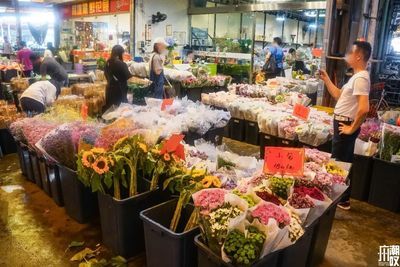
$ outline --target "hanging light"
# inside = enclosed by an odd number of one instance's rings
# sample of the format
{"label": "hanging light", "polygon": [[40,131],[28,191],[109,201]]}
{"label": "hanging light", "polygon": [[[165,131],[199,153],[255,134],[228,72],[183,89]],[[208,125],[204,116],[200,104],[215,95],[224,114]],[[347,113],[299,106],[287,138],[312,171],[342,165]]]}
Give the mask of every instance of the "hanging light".
{"label": "hanging light", "polygon": [[285,15],[283,14],[278,14],[276,18],[276,21],[285,21]]}

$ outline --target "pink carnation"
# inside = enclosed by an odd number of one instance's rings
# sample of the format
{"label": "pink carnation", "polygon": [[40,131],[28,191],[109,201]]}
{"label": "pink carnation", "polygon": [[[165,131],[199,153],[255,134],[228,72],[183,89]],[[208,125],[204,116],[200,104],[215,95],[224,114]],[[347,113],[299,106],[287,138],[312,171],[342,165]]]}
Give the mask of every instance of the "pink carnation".
{"label": "pink carnation", "polygon": [[221,189],[204,189],[194,194],[193,195],[194,204],[195,206],[200,208],[201,209],[201,213],[206,214],[215,209],[221,206],[224,202],[225,194],[225,190]]}
{"label": "pink carnation", "polygon": [[269,219],[273,218],[277,221],[279,225],[283,227],[290,224],[290,217],[288,213],[283,208],[272,203],[266,202],[263,203],[257,206],[257,208],[253,210],[251,215],[255,218],[258,218],[263,224],[267,225],[269,221]]}

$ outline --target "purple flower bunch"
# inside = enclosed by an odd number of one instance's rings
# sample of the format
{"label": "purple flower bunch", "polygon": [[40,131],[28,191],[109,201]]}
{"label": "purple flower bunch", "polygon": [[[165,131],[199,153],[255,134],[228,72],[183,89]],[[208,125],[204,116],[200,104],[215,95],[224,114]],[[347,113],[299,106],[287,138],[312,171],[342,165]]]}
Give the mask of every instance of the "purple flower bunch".
{"label": "purple flower bunch", "polygon": [[374,119],[368,119],[361,125],[360,132],[358,138],[366,142],[367,142],[371,139],[372,139],[376,142],[378,142],[380,138],[381,132],[380,123],[378,120]]}
{"label": "purple flower bunch", "polygon": [[48,133],[55,129],[59,124],[53,122],[45,121],[41,119],[37,118],[32,118],[31,120],[25,121],[27,123],[23,123],[22,128],[22,132],[29,146],[33,148],[35,148],[36,143],[41,139]]}
{"label": "purple flower bunch", "polygon": [[307,161],[314,162],[318,164],[323,164],[328,163],[331,157],[331,154],[326,152],[320,151],[316,149],[305,149],[305,153],[306,159]]}

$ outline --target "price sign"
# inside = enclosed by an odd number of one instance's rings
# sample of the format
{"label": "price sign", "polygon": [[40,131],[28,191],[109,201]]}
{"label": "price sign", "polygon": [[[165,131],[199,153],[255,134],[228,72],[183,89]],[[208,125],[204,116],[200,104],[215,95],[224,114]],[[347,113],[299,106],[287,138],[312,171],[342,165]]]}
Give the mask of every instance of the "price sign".
{"label": "price sign", "polygon": [[173,153],[177,156],[184,160],[185,159],[184,148],[181,143],[182,139],[183,141],[184,135],[180,134],[173,134],[164,144],[160,152],[161,156],[162,155],[166,153]]}
{"label": "price sign", "polygon": [[170,99],[163,99],[161,107],[161,109],[163,112],[166,108],[168,106],[172,105],[174,100],[173,98],[168,98]]}
{"label": "price sign", "polygon": [[295,104],[293,111],[293,115],[299,118],[304,120],[308,120],[308,119],[310,112],[310,108],[308,107],[306,107],[300,104]]}
{"label": "price sign", "polygon": [[264,168],[264,172],[268,174],[277,174],[297,176],[302,176],[304,171],[305,152],[303,148],[298,148],[276,147],[265,147]]}

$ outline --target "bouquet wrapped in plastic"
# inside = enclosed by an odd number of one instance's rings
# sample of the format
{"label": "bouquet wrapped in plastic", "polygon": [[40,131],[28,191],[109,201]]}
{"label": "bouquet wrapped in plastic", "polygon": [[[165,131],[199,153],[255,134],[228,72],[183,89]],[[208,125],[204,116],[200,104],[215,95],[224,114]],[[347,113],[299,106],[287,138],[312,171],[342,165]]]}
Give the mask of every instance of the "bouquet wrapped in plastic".
{"label": "bouquet wrapped in plastic", "polygon": [[73,170],[77,169],[76,163],[77,157],[80,147],[85,146],[93,146],[103,125],[83,122],[76,122],[72,123],[67,123],[60,126],[51,131],[42,138],[36,145],[48,158]]}
{"label": "bouquet wrapped in plastic", "polygon": [[382,129],[382,135],[381,140],[379,146],[379,155],[381,159],[392,162],[396,162],[396,163],[400,162],[399,158],[400,156],[400,127],[384,123]]}

